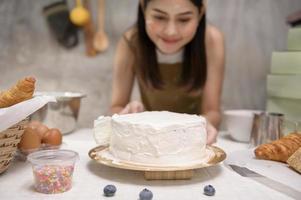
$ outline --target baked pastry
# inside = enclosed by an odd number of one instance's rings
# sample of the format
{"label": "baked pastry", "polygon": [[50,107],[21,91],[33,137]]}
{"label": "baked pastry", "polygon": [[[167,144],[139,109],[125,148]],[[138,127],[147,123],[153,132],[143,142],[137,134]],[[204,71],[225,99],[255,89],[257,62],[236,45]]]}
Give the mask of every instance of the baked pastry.
{"label": "baked pastry", "polygon": [[286,162],[290,156],[298,150],[301,146],[301,134],[299,133],[291,133],[281,138],[270,143],[259,145],[255,150],[255,154],[257,158],[261,159],[278,161],[282,162]]}
{"label": "baked pastry", "polygon": [[292,156],[291,155],[287,161],[288,165],[300,173],[301,173],[301,146]]}
{"label": "baked pastry", "polygon": [[3,108],[11,106],[18,103],[29,99],[32,98],[35,88],[35,82],[36,82],[35,78],[31,77],[25,77],[25,78],[18,81],[18,83],[8,90],[0,93],[0,108]]}

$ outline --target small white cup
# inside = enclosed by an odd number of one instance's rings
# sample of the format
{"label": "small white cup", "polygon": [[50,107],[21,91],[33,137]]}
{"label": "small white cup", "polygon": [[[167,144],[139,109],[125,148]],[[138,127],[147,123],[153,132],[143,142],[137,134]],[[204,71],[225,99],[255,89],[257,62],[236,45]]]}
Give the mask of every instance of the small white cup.
{"label": "small white cup", "polygon": [[262,111],[254,110],[225,110],[223,114],[223,118],[225,126],[231,137],[232,138],[237,141],[242,142],[249,142],[252,129],[253,122],[254,116],[255,113],[259,113]]}

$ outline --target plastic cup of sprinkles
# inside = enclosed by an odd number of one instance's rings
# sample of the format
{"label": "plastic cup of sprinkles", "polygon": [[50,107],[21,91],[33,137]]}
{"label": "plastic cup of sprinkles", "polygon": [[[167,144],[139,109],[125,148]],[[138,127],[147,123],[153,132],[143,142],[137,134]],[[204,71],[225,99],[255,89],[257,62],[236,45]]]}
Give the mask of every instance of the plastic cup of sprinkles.
{"label": "plastic cup of sprinkles", "polygon": [[32,165],[33,172],[35,183],[35,187],[36,191],[43,193],[50,194],[60,193],[68,191],[72,188],[72,177],[75,163],[79,157],[77,152],[69,150],[43,150],[32,153],[28,155],[28,159]]}

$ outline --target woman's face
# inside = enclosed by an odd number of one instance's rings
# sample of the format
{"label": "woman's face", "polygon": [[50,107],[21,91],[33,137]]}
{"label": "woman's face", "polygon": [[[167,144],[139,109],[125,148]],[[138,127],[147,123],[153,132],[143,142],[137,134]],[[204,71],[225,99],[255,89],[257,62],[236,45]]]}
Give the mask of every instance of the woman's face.
{"label": "woman's face", "polygon": [[185,45],[191,41],[194,36],[198,26],[200,18],[199,9],[189,0],[151,0],[147,5],[146,10],[145,8],[146,31],[151,40],[154,42],[156,46],[162,53],[169,54],[175,53],[181,49]]}

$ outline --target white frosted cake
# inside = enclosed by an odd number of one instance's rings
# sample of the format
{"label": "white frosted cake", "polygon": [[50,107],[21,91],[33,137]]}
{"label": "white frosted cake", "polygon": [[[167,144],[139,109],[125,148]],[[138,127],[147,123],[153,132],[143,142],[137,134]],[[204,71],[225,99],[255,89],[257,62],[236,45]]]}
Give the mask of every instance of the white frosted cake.
{"label": "white frosted cake", "polygon": [[206,122],[205,118],[196,115],[182,114],[164,111],[153,111],[122,115],[114,115],[111,117],[100,117],[95,123],[94,135],[97,143],[104,144],[107,140],[109,144],[109,152],[116,158],[124,161],[147,164],[160,165],[178,165],[206,159],[206,141],[207,137],[206,128]]}

